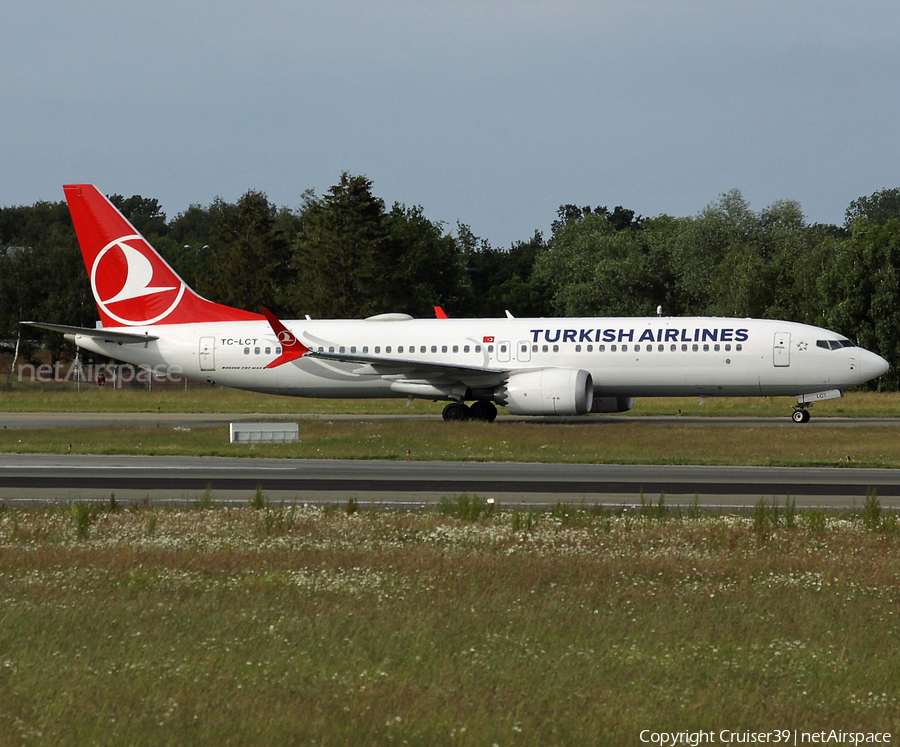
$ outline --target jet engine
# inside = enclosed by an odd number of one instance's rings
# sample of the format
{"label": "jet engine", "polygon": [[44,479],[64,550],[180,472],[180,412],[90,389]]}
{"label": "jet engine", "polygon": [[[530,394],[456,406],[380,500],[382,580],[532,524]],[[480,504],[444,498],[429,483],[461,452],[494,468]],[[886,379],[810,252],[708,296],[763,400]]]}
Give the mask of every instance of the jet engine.
{"label": "jet engine", "polygon": [[556,368],[546,368],[511,375],[504,385],[495,390],[494,399],[500,404],[506,406],[511,413],[517,415],[582,415],[590,410],[593,400],[593,386],[591,373],[583,370]]}

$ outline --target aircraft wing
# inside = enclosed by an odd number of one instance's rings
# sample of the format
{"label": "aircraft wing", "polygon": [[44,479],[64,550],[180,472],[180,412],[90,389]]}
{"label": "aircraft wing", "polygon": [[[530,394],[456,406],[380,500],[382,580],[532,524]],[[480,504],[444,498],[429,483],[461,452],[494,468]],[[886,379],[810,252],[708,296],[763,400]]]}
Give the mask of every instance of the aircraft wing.
{"label": "aircraft wing", "polygon": [[94,339],[103,342],[111,342],[121,344],[140,344],[159,339],[158,336],[125,332],[103,328],[87,328],[75,326],[42,323],[28,321],[24,321],[20,324],[70,335],[77,335]]}
{"label": "aircraft wing", "polygon": [[378,356],[365,354],[321,352],[310,349],[296,338],[270,310],[263,308],[263,313],[282,345],[283,352],[278,358],[268,364],[267,368],[273,368],[301,358],[346,363],[357,363],[361,365],[353,372],[359,375],[368,375],[391,378],[402,381],[430,382],[436,384],[456,383],[471,387],[482,387],[500,384],[509,375],[509,370],[486,367]]}
{"label": "aircraft wing", "polygon": [[356,354],[347,354],[310,351],[306,356],[312,359],[325,360],[349,363],[359,363],[360,367],[355,370],[355,374],[403,378],[408,379],[430,379],[437,378],[456,381],[476,386],[484,386],[491,382],[499,383],[509,375],[509,369],[505,369],[388,357]]}

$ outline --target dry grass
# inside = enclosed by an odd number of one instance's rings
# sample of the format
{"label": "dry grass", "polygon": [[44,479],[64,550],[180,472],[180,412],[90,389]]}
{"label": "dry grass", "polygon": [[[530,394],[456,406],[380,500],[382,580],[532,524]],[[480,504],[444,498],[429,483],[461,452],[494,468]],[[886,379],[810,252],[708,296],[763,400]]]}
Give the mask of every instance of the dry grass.
{"label": "dry grass", "polygon": [[795,529],[756,526],[752,519],[704,517],[667,519],[568,510],[530,517],[527,524],[496,511],[473,523],[434,513],[344,512],[286,506],[203,511],[4,510],[0,519],[0,743],[76,744],[637,744],[639,730],[812,730],[893,731],[900,729],[900,648],[897,644],[897,603],[900,593],[900,534],[867,532],[859,520],[830,518],[813,531],[800,514]]}

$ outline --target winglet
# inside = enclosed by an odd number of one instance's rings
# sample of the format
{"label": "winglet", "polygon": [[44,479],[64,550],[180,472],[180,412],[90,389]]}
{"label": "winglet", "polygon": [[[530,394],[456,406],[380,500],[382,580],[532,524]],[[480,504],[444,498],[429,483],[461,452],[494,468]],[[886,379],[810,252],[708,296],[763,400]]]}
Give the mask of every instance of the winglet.
{"label": "winglet", "polygon": [[268,308],[263,308],[262,312],[269,323],[280,343],[283,351],[281,355],[266,366],[266,368],[273,368],[300,358],[311,351],[298,340],[294,334],[288,330],[274,314]]}
{"label": "winglet", "polygon": [[448,317],[444,311],[441,306],[434,306],[434,310],[436,318],[441,319],[447,319]]}

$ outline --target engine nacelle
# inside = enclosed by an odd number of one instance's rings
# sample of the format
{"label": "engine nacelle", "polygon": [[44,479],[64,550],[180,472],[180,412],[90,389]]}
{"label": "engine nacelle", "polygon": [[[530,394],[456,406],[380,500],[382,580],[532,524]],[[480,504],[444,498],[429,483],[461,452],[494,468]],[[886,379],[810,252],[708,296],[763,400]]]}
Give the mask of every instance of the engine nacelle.
{"label": "engine nacelle", "polygon": [[635,397],[619,396],[615,397],[595,397],[590,411],[594,413],[612,413],[625,412],[630,410],[634,407]]}
{"label": "engine nacelle", "polygon": [[513,415],[581,415],[589,412],[593,399],[593,385],[591,373],[583,370],[555,368],[540,369],[511,375],[504,386],[497,389],[494,396],[498,403],[507,407]]}

